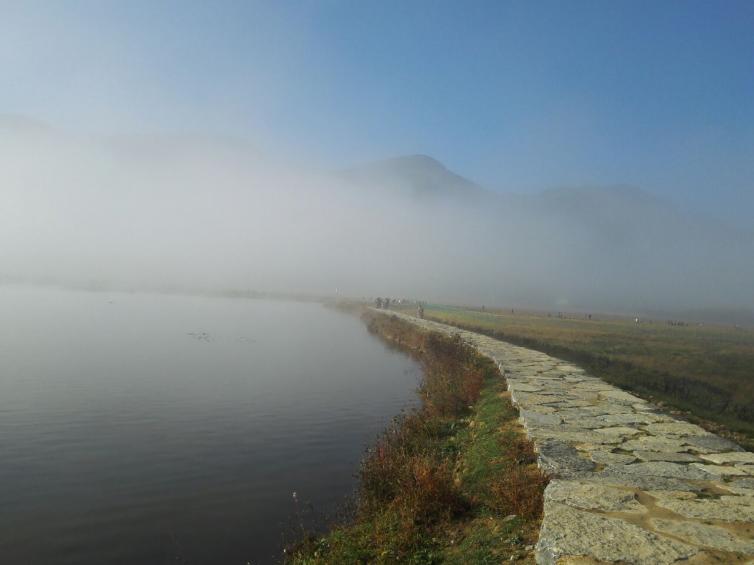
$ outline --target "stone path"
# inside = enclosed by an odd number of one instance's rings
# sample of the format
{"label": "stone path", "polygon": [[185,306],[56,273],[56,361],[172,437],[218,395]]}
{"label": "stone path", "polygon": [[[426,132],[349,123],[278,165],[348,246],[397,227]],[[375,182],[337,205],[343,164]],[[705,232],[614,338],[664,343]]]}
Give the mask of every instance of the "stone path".
{"label": "stone path", "polygon": [[536,553],[537,564],[566,563],[754,563],[754,453],[743,451],[739,446],[699,427],[661,413],[649,403],[585,373],[581,368],[550,356],[468,331],[398,313],[392,313],[430,331],[459,336],[496,362],[507,381],[512,400],[520,411],[520,420],[539,453],[539,465],[553,478],[545,491],[544,516]]}

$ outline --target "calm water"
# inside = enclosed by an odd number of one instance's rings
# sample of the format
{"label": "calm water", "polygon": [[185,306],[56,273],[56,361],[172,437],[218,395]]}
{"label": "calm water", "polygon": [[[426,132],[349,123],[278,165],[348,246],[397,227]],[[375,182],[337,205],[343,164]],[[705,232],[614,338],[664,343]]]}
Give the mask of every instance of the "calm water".
{"label": "calm water", "polygon": [[137,294],[99,293],[0,287],[0,564],[147,564],[158,563],[221,564],[275,563],[284,533],[294,521],[293,491],[319,513],[331,513],[356,484],[353,477],[363,450],[387,422],[411,402],[419,371],[412,361],[387,349],[354,317],[313,304]]}

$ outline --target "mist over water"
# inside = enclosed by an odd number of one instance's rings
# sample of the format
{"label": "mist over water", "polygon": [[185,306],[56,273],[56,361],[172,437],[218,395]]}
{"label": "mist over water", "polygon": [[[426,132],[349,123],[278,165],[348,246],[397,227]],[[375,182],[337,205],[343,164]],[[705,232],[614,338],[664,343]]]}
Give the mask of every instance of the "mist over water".
{"label": "mist over water", "polygon": [[387,349],[368,333],[358,318],[313,304],[116,293],[92,293],[6,287],[0,289],[0,361],[3,368],[0,377],[0,557],[3,563],[47,564],[158,563],[269,563],[279,561],[282,544],[300,534],[300,518],[310,528],[334,513],[354,487],[359,458],[393,416],[413,403],[418,374],[415,362]]}
{"label": "mist over water", "polygon": [[6,123],[0,130],[0,167],[3,184],[0,194],[1,274],[11,278],[38,278],[122,288],[247,289],[359,297],[385,295],[480,304],[621,311],[723,307],[754,308],[754,233],[682,213],[672,204],[632,187],[571,188],[524,196],[490,192],[458,176],[427,156],[413,156],[338,172],[271,157],[241,141],[194,136],[114,137],[82,136],[45,127]]}

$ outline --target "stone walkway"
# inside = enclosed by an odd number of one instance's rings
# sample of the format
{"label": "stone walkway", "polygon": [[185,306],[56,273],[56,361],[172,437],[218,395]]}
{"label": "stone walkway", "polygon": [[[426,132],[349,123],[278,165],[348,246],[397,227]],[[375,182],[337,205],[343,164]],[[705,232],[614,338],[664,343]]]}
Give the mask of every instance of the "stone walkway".
{"label": "stone walkway", "polygon": [[449,335],[457,334],[496,362],[507,381],[512,400],[520,411],[520,420],[539,453],[539,466],[553,478],[545,491],[544,516],[536,553],[537,563],[645,563],[649,564],[692,563],[754,563],[754,453],[743,451],[739,446],[699,427],[661,413],[649,403],[585,373],[582,369],[551,356],[450,326],[392,312],[425,329]]}

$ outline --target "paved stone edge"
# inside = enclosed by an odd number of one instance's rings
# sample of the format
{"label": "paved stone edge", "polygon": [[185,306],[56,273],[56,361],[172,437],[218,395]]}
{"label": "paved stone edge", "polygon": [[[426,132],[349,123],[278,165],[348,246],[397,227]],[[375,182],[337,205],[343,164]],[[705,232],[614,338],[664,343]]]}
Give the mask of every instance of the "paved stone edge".
{"label": "paved stone edge", "polygon": [[754,563],[754,454],[693,424],[668,416],[646,401],[590,375],[577,366],[551,356],[462,329],[401,313],[372,309],[377,313],[397,316],[425,330],[458,336],[495,362],[505,378],[514,404],[519,409],[521,424],[537,449],[539,466],[552,478],[545,492],[543,522],[536,550],[537,564],[546,565],[563,562],[644,563]]}

